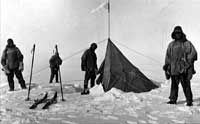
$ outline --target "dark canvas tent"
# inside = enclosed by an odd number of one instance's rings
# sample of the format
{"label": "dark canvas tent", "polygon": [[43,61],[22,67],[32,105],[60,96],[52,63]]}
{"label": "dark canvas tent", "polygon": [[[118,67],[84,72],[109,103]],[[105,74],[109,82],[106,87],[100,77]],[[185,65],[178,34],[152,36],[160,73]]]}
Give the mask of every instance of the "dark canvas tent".
{"label": "dark canvas tent", "polygon": [[108,41],[106,53],[105,58],[105,60],[103,72],[103,86],[105,91],[107,91],[114,87],[123,91],[128,92],[132,91],[137,93],[150,91],[150,90],[159,87],[156,85],[150,80],[136,67],[132,64],[112,42],[110,39]]}

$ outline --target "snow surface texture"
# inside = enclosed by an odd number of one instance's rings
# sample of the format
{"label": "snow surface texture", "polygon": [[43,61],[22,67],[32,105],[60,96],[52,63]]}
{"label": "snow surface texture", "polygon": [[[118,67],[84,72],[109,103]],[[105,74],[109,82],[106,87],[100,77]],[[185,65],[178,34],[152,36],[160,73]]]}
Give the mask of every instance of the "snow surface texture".
{"label": "snow surface texture", "polygon": [[44,104],[38,105],[37,109],[31,110],[29,108],[32,103],[34,99],[38,98],[40,95],[46,91],[53,90],[57,90],[59,93],[59,84],[53,84],[49,85],[44,83],[39,85],[34,82],[31,91],[30,101],[25,101],[27,94],[27,90],[21,90],[20,88],[16,88],[16,91],[12,92],[8,92],[7,89],[8,87],[1,88],[0,93],[1,98],[0,109],[0,123],[3,124],[56,124],[54,123],[63,124],[89,124],[98,123],[105,124],[109,123],[114,124],[161,124],[175,123],[179,124],[186,123],[200,123],[200,93],[199,91],[200,87],[200,83],[192,83],[192,87],[194,98],[194,107],[189,107],[185,106],[185,98],[180,84],[180,87],[178,103],[177,105],[169,105],[167,104],[170,86],[170,82],[164,82],[160,88],[144,93],[125,93],[117,89],[113,88],[108,92],[104,93],[100,84],[90,89],[90,95],[80,96],[81,89],[81,85],[77,84],[63,84],[63,89],[65,101],[62,103],[60,92],[58,95],[58,102],[50,106],[49,110],[43,110],[41,109]]}
{"label": "snow surface texture", "polygon": [[92,88],[90,90],[90,95],[95,96],[99,96],[105,93],[101,84],[100,85],[96,85]]}

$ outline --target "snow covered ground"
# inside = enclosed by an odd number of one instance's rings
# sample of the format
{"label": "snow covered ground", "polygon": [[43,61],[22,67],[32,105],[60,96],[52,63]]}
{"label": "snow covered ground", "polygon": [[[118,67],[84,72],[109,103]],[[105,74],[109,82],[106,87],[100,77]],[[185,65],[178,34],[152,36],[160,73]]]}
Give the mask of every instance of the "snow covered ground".
{"label": "snow covered ground", "polygon": [[185,106],[185,98],[180,84],[178,104],[176,105],[169,105],[167,104],[170,86],[170,82],[163,83],[160,88],[144,93],[125,93],[117,89],[113,88],[109,92],[105,93],[102,92],[102,88],[97,86],[92,90],[90,95],[81,96],[80,94],[81,88],[79,84],[80,82],[75,82],[72,84],[68,84],[64,83],[63,87],[65,102],[61,101],[61,96],[59,92],[58,97],[58,102],[50,106],[49,110],[41,110],[43,104],[39,105],[36,109],[32,110],[28,109],[33,102],[40,94],[50,90],[60,90],[59,84],[54,84],[43,83],[37,84],[39,83],[33,83],[31,92],[30,101],[25,101],[27,94],[27,90],[21,90],[20,88],[16,88],[16,91],[12,92],[8,92],[7,89],[8,87],[5,86],[0,89],[0,97],[1,101],[0,106],[0,123],[3,124],[96,124],[162,124],[168,124],[175,123],[179,124],[192,123],[200,123],[200,82],[192,82],[192,89],[194,97],[194,106],[190,107]]}

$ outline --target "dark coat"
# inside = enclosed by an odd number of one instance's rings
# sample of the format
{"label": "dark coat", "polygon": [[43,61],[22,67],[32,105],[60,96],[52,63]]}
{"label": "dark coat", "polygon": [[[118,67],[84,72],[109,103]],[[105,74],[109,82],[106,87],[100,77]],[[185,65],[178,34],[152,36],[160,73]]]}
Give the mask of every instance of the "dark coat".
{"label": "dark coat", "polygon": [[59,67],[62,63],[62,59],[60,58],[59,54],[55,54],[50,58],[49,62],[50,64],[50,68],[59,68]]}
{"label": "dark coat", "polygon": [[189,80],[192,79],[192,75],[195,73],[194,68],[194,61],[198,60],[197,59],[197,53],[195,48],[190,41],[186,40],[187,41],[172,41],[168,46],[165,59],[165,65],[166,65],[170,66],[167,68],[171,70],[167,70],[170,72],[170,75],[178,75],[184,73],[186,73]]}
{"label": "dark coat", "polygon": [[23,56],[20,50],[14,45],[10,46],[6,46],[6,47],[3,52],[1,59],[1,63],[3,67],[5,67],[10,70],[11,69],[15,69],[19,67],[19,63],[22,62],[23,62]]}
{"label": "dark coat", "polygon": [[89,49],[85,51],[81,58],[81,67],[82,71],[93,71],[97,70],[97,60],[96,53],[90,49]]}

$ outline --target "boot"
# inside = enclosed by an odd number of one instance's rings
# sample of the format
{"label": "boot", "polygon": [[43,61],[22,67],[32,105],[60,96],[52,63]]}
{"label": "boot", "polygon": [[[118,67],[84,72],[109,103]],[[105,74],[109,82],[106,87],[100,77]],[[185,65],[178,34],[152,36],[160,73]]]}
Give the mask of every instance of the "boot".
{"label": "boot", "polygon": [[166,103],[168,104],[176,104],[176,101],[171,101],[171,100]]}
{"label": "boot", "polygon": [[23,87],[21,88],[23,89],[27,89],[27,87],[25,86]]}
{"label": "boot", "polygon": [[23,89],[27,89],[26,84],[24,83],[20,83],[22,84],[21,87]]}
{"label": "boot", "polygon": [[11,88],[8,90],[11,91],[11,92],[15,90]]}
{"label": "boot", "polygon": [[81,95],[88,95],[89,93],[89,89],[84,89],[81,93]]}
{"label": "boot", "polygon": [[188,102],[186,105],[186,106],[190,106],[188,107],[193,106],[193,103],[192,102]]}

